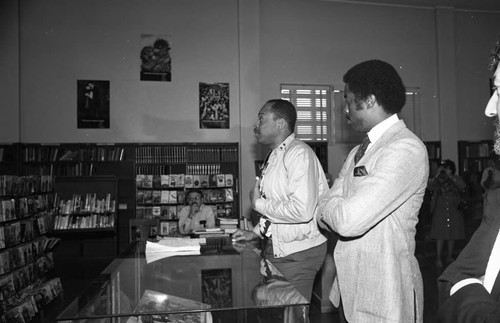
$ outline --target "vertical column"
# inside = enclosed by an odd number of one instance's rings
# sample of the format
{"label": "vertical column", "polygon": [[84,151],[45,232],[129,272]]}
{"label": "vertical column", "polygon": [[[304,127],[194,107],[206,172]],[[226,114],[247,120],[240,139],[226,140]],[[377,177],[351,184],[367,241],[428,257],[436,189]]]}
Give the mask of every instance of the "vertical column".
{"label": "vertical column", "polygon": [[439,96],[439,130],[442,146],[442,159],[452,159],[458,166],[458,115],[456,85],[457,70],[455,51],[456,51],[455,30],[455,18],[454,9],[450,7],[436,7],[436,23],[437,73],[437,77]]}

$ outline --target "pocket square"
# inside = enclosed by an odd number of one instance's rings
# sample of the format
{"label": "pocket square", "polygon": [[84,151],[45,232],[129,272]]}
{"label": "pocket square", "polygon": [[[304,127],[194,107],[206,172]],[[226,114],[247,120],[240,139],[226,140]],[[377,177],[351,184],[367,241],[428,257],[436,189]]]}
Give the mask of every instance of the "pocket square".
{"label": "pocket square", "polygon": [[354,171],[353,173],[355,177],[359,177],[368,175],[368,171],[367,173],[365,166],[354,167]]}

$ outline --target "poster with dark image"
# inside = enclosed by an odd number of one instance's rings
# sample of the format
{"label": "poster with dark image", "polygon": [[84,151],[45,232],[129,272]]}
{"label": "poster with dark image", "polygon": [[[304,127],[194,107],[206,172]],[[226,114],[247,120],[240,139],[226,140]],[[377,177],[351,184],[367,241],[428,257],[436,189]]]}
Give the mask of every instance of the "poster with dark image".
{"label": "poster with dark image", "polygon": [[200,129],[207,128],[229,129],[229,113],[230,109],[229,100],[229,83],[203,83],[199,82],[199,103],[200,125]]}
{"label": "poster with dark image", "polygon": [[83,80],[77,80],[77,128],[99,128],[110,129],[110,81]]}
{"label": "poster with dark image", "polygon": [[170,53],[171,47],[170,37],[166,35],[157,35],[145,34],[141,36],[141,43],[142,45],[140,55],[141,64],[140,73],[140,81],[155,81],[170,82],[172,78],[171,71],[171,58]]}
{"label": "poster with dark image", "polygon": [[202,294],[202,302],[210,305],[214,308],[228,308],[232,307],[232,274],[230,268],[223,268],[221,269],[211,269],[201,270]]}

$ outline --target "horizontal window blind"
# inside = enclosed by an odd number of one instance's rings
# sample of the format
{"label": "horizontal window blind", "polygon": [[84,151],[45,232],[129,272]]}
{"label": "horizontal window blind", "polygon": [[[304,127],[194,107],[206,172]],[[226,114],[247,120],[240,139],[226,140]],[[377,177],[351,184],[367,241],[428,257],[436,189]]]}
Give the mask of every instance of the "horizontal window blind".
{"label": "horizontal window blind", "polygon": [[297,119],[295,132],[296,137],[304,141],[328,141],[329,131],[329,117],[331,109],[331,87],[323,85],[303,85],[281,84],[281,98],[289,101],[293,103],[297,110]]}

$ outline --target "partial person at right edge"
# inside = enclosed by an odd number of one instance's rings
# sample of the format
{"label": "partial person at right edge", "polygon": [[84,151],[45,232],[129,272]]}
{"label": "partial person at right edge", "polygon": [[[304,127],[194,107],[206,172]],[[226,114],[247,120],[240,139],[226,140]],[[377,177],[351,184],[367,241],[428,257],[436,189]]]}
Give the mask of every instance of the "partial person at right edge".
{"label": "partial person at right edge", "polygon": [[[493,217],[484,219],[466,246],[455,261],[449,265],[438,279],[438,284],[441,301],[437,317],[437,323],[469,323],[473,322],[494,323],[500,323],[500,217]],[[490,67],[494,74],[494,92],[486,106],[485,113],[487,117],[496,117],[495,143],[494,147],[496,155],[500,155],[500,125],[497,118],[500,113],[499,89],[500,85],[500,70],[499,66],[500,56],[500,40],[497,40],[496,45],[491,53]]]}

